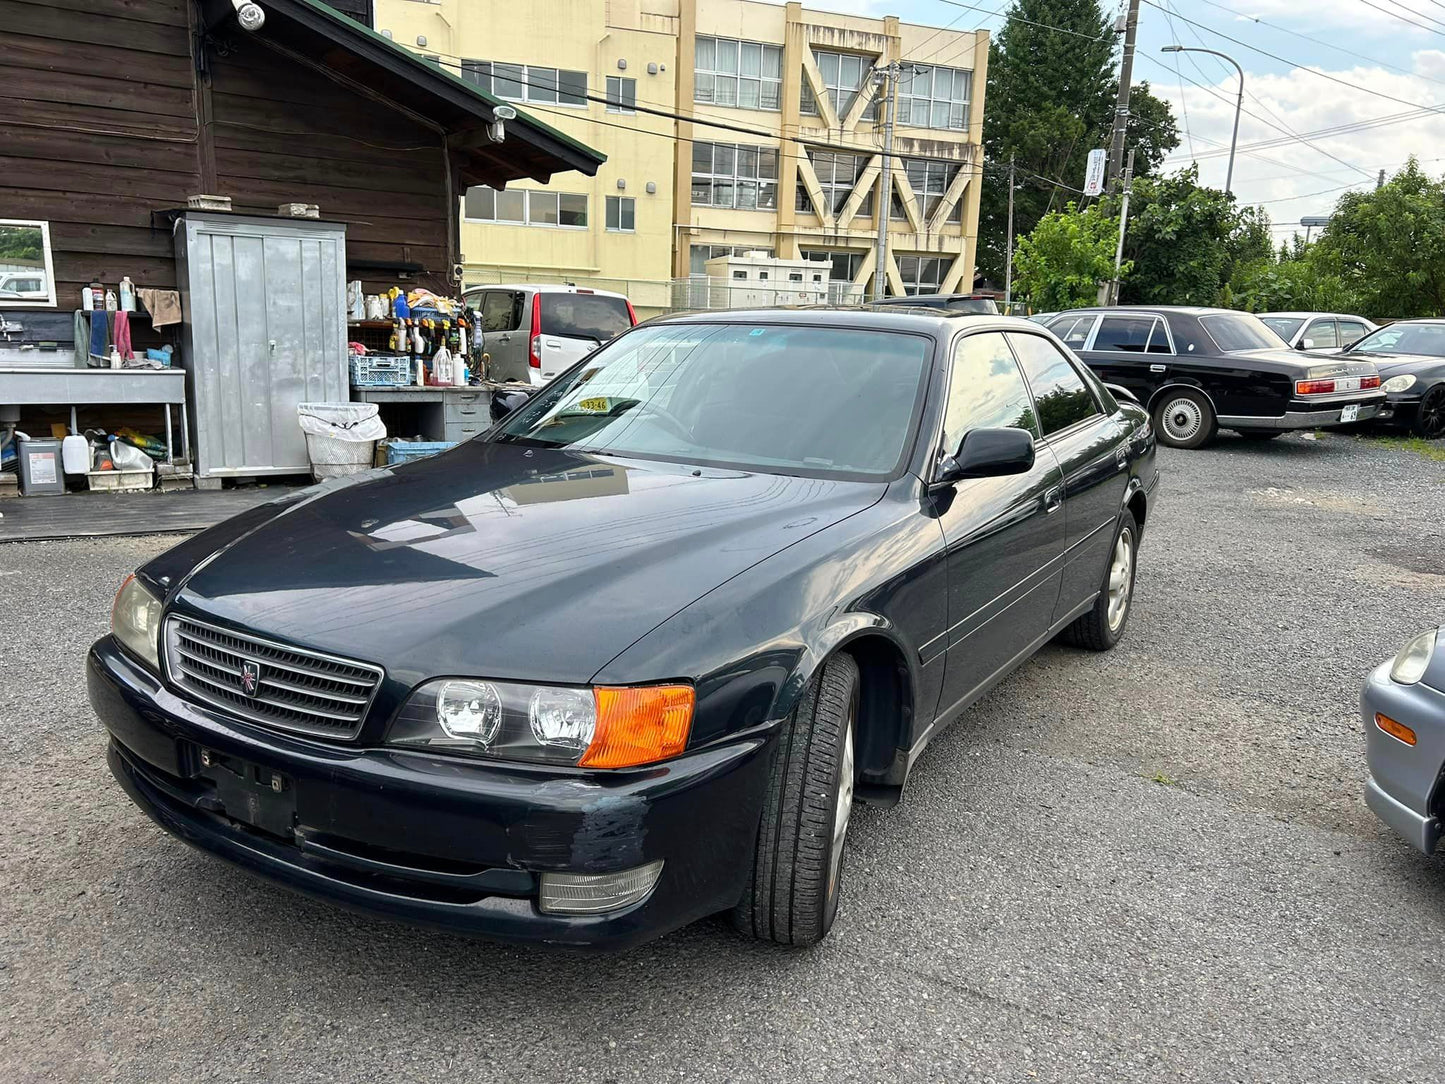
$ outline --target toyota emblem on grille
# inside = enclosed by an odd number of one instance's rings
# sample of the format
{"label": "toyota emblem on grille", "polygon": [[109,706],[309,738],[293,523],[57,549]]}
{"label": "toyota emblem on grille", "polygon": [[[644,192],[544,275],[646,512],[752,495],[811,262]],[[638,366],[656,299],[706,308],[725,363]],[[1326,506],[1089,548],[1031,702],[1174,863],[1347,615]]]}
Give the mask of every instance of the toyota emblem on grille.
{"label": "toyota emblem on grille", "polygon": [[260,690],[261,668],[260,663],[250,660],[243,660],[241,664],[241,672],[240,676],[241,690],[246,696],[253,698],[257,696]]}

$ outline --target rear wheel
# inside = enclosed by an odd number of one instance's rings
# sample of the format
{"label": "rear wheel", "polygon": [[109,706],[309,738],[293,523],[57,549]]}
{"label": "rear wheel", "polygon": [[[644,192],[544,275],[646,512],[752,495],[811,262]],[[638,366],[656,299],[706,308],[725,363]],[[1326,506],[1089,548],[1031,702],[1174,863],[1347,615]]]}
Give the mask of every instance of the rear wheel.
{"label": "rear wheel", "polygon": [[1100,593],[1092,609],[1067,626],[1062,634],[1064,641],[1096,652],[1110,649],[1122,638],[1132,605],[1137,551],[1138,527],[1133,514],[1126,511],[1121,518]]}
{"label": "rear wheel", "polygon": [[1159,440],[1167,446],[1188,449],[1198,449],[1213,439],[1217,431],[1217,418],[1208,400],[1202,393],[1185,389],[1172,389],[1165,392],[1157,402],[1153,412],[1154,424]]}
{"label": "rear wheel", "polygon": [[1274,439],[1282,435],[1283,431],[1275,429],[1244,429],[1237,431],[1239,436],[1247,440],[1258,441],[1265,441]]}
{"label": "rear wheel", "polygon": [[1415,435],[1430,440],[1445,438],[1445,384],[1439,384],[1426,393],[1420,403],[1411,427]]}
{"label": "rear wheel", "polygon": [[743,934],[791,945],[813,945],[826,935],[836,916],[846,840],[854,791],[856,724],[860,682],[858,666],[851,656],[841,653],[830,658],[809,687],[779,739],[760,826],[753,871],[747,888],[732,914],[733,923]]}

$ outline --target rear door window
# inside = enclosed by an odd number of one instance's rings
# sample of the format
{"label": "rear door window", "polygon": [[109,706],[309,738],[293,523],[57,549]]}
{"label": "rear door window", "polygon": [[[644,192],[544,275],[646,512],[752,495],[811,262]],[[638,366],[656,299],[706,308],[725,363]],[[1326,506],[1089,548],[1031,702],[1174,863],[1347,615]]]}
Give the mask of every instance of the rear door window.
{"label": "rear door window", "polygon": [[1112,315],[1103,317],[1095,338],[1093,349],[1137,353],[1146,352],[1157,320],[1154,316],[1140,315]]}
{"label": "rear door window", "polygon": [[1338,322],[1341,346],[1351,346],[1368,334],[1368,329],[1362,322],[1342,320]]}
{"label": "rear door window", "polygon": [[541,306],[541,332],[546,335],[606,342],[633,325],[625,299],[594,294],[540,293],[536,296]]}
{"label": "rear door window", "polygon": [[1083,349],[1089,334],[1098,318],[1096,314],[1074,315],[1067,314],[1049,323],[1049,328],[1070,347],[1076,350]]}
{"label": "rear door window", "polygon": [[1093,393],[1075,368],[1071,360],[1050,341],[1041,336],[1010,332],[1006,336],[1033,391],[1038,417],[1045,437],[1102,413]]}

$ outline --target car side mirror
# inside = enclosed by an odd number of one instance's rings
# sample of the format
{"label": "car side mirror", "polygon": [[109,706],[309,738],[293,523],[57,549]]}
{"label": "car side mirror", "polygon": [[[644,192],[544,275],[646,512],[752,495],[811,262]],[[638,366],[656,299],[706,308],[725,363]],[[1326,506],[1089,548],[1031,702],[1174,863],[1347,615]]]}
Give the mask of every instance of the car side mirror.
{"label": "car side mirror", "polygon": [[1026,473],[1032,469],[1035,459],[1034,441],[1030,433],[1022,429],[1010,428],[986,428],[971,430],[964,437],[955,453],[942,461],[935,485],[943,486],[967,479],[1006,476]]}
{"label": "car side mirror", "polygon": [[1308,350],[1314,348],[1314,340],[1306,338],[1301,340],[1295,349],[1302,351]]}

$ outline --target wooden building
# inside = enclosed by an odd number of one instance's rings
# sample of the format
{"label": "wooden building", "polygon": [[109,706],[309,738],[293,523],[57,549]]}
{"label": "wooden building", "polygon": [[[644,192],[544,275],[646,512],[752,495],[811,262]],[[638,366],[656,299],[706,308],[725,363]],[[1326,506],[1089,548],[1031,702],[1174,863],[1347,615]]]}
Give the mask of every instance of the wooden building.
{"label": "wooden building", "polygon": [[255,30],[242,29],[232,0],[0,0],[0,84],[7,89],[0,117],[0,219],[47,221],[53,258],[56,318],[79,308],[82,287],[94,279],[111,285],[128,275],[138,286],[176,288],[173,213],[198,193],[230,196],[234,211],[272,215],[283,202],[318,204],[323,219],[346,223],[347,273],[373,291],[403,280],[448,295],[457,290],[459,195],[470,185],[504,186],[508,181],[574,170],[594,175],[604,156],[523,113],[495,128],[498,100],[375,33],[367,25],[370,0],[258,0],[265,22]]}

